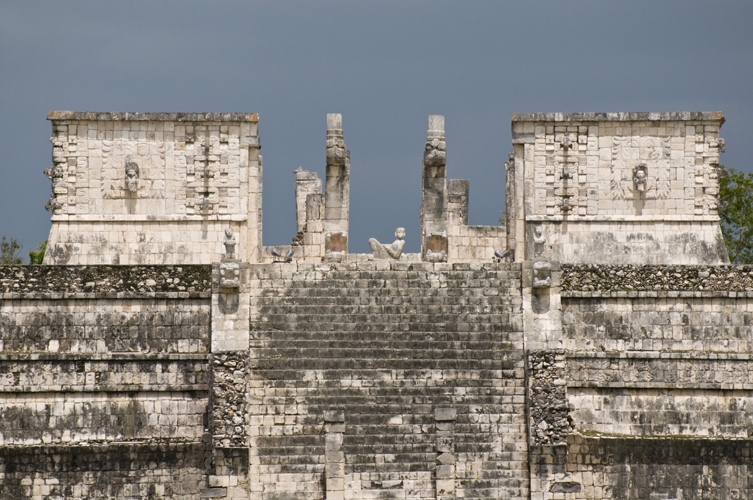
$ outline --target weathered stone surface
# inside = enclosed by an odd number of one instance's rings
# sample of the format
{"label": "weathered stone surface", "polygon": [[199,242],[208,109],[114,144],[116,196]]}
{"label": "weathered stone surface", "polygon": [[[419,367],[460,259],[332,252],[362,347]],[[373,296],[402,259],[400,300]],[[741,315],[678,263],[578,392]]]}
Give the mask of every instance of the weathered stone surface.
{"label": "weathered stone surface", "polygon": [[222,235],[229,226],[235,231],[242,246],[244,261],[258,261],[261,257],[261,195],[262,161],[259,153],[258,116],[254,114],[230,113],[80,113],[60,111],[50,113],[48,118],[52,123],[52,166],[45,172],[52,182],[52,195],[46,207],[52,211],[52,224],[44,263],[62,265],[209,264],[223,256]]}
{"label": "weathered stone surface", "polygon": [[567,401],[565,371],[565,357],[564,352],[531,351],[528,358],[530,377],[529,397],[530,415],[529,430],[533,444],[540,445],[555,445],[564,444],[572,427]]}
{"label": "weathered stone surface", "polygon": [[74,294],[79,293],[94,294],[127,292],[132,293],[172,292],[192,294],[211,291],[211,266],[197,265],[184,265],[180,266],[0,266],[0,292],[7,294]]}
{"label": "weathered stone surface", "polygon": [[[525,392],[521,326],[520,266],[515,264],[436,264],[375,261],[355,264],[299,265],[289,271],[270,265],[251,266],[252,282],[259,282],[251,313],[251,364],[252,382],[250,435],[257,436],[253,453],[258,453],[259,488],[271,488],[271,474],[308,492],[307,498],[323,497],[321,477],[330,458],[323,430],[322,416],[335,407],[344,410],[342,441],[345,493],[357,498],[382,492],[390,481],[399,495],[433,498],[436,487],[470,497],[526,498],[525,454],[517,451],[526,442],[524,408]],[[454,453],[454,480],[436,480],[437,453]],[[438,435],[452,437],[452,443],[437,443]],[[328,493],[338,486],[327,480]]]}
{"label": "weathered stone surface", "polygon": [[212,386],[211,393],[212,409],[211,413],[213,438],[216,446],[225,448],[246,446],[247,390],[247,357],[244,351],[217,353],[212,354]]}
{"label": "weathered stone surface", "polygon": [[257,113],[166,113],[144,112],[139,113],[129,112],[85,112],[63,111],[51,111],[48,116],[48,120],[77,120],[124,121],[167,121],[190,122],[219,122],[223,121],[238,122],[258,122],[259,118]]}
{"label": "weathered stone surface", "polygon": [[[749,498],[753,419],[753,266],[728,266],[718,223],[719,154],[724,151],[721,113],[514,114],[511,153],[507,165],[506,227],[467,226],[469,182],[448,180],[443,116],[431,115],[424,149],[420,255],[348,254],[350,156],[343,139],[341,115],[327,115],[327,192],[315,173],[296,170],[296,228],[293,246],[261,248],[261,160],[255,114],[126,114],[53,112],[53,165],[45,172],[52,182],[53,227],[48,262],[104,265],[0,267],[0,498],[228,498],[252,500],[317,500],[503,498],[536,500],[630,498]],[[496,251],[515,263],[493,262]]]}
{"label": "weathered stone surface", "polygon": [[559,122],[624,121],[630,122],[637,121],[675,121],[698,120],[721,120],[723,123],[725,120],[721,112],[630,112],[596,113],[591,112],[589,113],[512,113],[512,123],[517,122],[552,121]]}
{"label": "weathered stone surface", "polygon": [[87,500],[106,498],[141,498],[193,500],[199,497],[199,493],[205,483],[205,470],[209,451],[203,442],[184,442],[177,440],[164,442],[93,444],[74,446],[55,445],[35,446],[0,446],[0,467],[3,471],[3,477],[0,483],[0,497],[10,499],[43,498],[73,498]]}
{"label": "weathered stone surface", "polygon": [[736,266],[646,266],[624,265],[562,265],[562,291],[676,291],[753,291],[753,266],[744,265]]}

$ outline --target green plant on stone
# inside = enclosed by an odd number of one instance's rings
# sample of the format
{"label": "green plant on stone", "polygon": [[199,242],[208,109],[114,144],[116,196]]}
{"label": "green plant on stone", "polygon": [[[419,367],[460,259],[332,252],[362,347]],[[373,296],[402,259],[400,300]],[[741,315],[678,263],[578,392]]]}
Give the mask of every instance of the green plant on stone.
{"label": "green plant on stone", "polygon": [[46,239],[44,242],[39,243],[37,249],[29,252],[30,264],[33,265],[42,265],[48,242]]}
{"label": "green plant on stone", "polygon": [[3,235],[0,250],[0,265],[18,265],[22,264],[22,260],[18,255],[22,247],[22,246],[16,239],[12,238],[9,240]]}
{"label": "green plant on stone", "polygon": [[[740,172],[730,168],[726,174],[719,175],[719,197],[722,203],[719,212],[722,232],[730,260],[734,264],[748,264],[753,263],[753,174]],[[723,166],[720,166],[720,173],[724,172]]]}

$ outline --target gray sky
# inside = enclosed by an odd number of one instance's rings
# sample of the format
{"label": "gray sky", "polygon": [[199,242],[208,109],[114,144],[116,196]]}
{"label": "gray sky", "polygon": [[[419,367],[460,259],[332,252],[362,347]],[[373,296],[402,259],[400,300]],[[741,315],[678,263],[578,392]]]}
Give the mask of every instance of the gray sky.
{"label": "gray sky", "polygon": [[143,1],[115,2],[87,1],[43,2],[0,0],[0,186],[0,234],[21,240],[24,256],[48,235],[50,214],[44,210],[51,184],[41,172],[51,164],[51,128],[45,117],[50,110],[101,111],[259,112],[264,171],[264,245],[288,245],[295,232],[292,170],[300,166],[324,176],[326,112],[342,113],[346,143],[351,153],[350,251],[367,253],[369,236],[391,242],[395,226],[406,226],[406,251],[419,251],[418,232],[421,195],[421,162],[429,114],[445,114],[448,154],[448,177],[471,180],[470,224],[496,224],[504,198],[503,164],[511,148],[510,115],[514,112],[656,111],[723,111],[727,121],[721,132],[727,143],[724,165],[750,172],[753,146],[753,2],[641,1],[496,2],[400,1],[357,2]]}

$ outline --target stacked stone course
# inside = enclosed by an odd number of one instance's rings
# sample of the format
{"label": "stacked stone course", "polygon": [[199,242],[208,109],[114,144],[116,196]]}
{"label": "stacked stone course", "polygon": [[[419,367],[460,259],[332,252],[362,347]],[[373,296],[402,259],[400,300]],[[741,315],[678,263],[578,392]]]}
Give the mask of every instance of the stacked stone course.
{"label": "stacked stone course", "polygon": [[[441,480],[436,456],[445,452],[454,467],[454,494],[474,498],[499,497],[526,498],[523,407],[525,390],[518,265],[506,264],[424,264],[376,262],[341,265],[256,266],[252,268],[251,331],[251,491],[260,498],[320,498],[331,489],[320,482],[324,470],[327,411],[343,411],[342,447],[344,498],[398,497],[431,498],[442,496],[433,482]],[[446,405],[458,414],[452,426],[452,451],[436,449],[441,423],[435,420],[435,410]]]}
{"label": "stacked stone course", "polygon": [[106,498],[164,498],[195,499],[206,486],[211,453],[205,434],[208,393],[209,305],[211,274],[210,266],[95,267],[1,266],[0,275],[0,498],[60,498],[83,499]]}

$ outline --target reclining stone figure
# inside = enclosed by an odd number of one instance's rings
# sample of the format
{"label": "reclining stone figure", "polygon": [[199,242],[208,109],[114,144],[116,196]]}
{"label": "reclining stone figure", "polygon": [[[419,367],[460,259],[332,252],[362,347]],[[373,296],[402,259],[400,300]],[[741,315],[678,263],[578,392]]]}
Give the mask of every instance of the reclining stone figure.
{"label": "reclining stone figure", "polygon": [[405,229],[401,227],[398,227],[395,232],[396,239],[392,244],[388,245],[381,244],[378,240],[372,238],[368,241],[373,254],[373,258],[378,259],[392,259],[399,260],[405,245],[404,236],[405,238]]}

